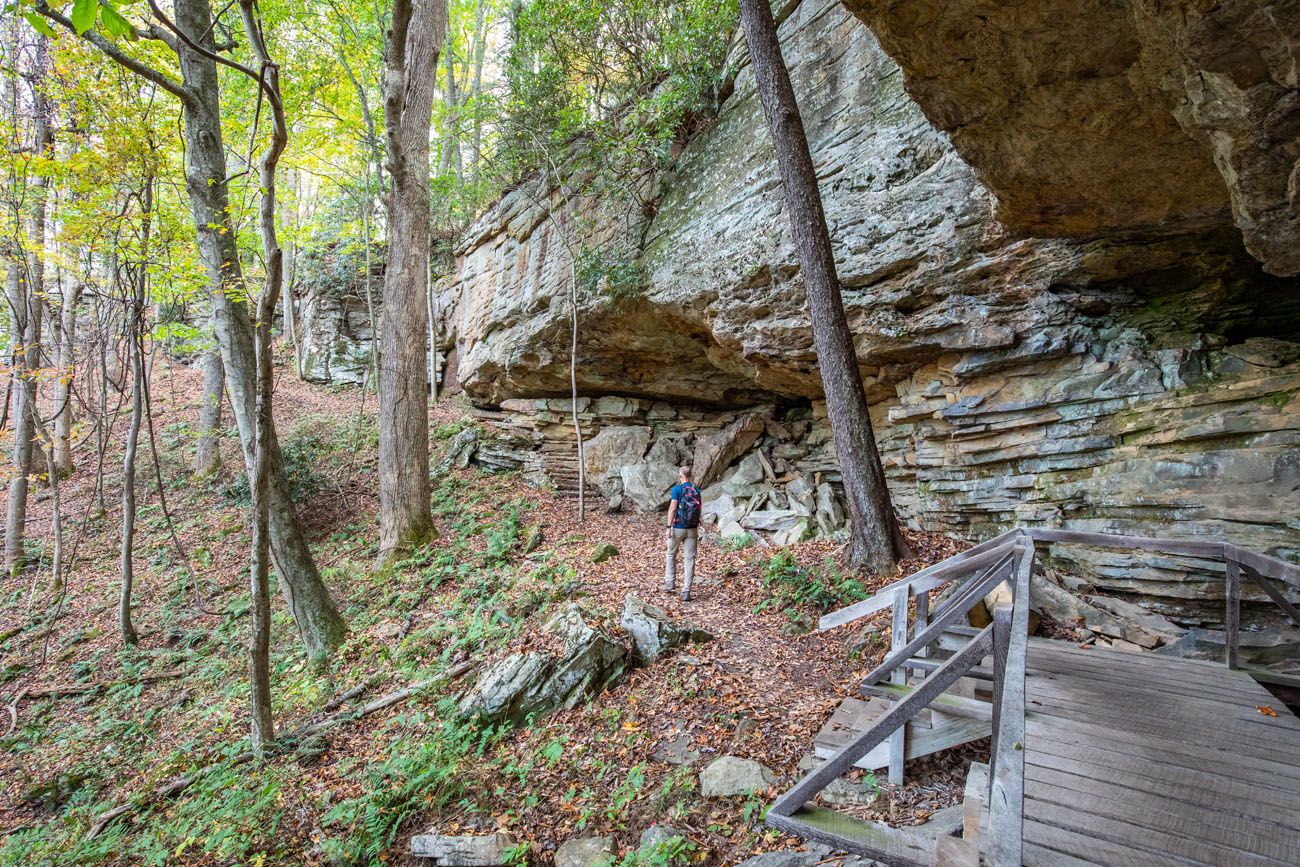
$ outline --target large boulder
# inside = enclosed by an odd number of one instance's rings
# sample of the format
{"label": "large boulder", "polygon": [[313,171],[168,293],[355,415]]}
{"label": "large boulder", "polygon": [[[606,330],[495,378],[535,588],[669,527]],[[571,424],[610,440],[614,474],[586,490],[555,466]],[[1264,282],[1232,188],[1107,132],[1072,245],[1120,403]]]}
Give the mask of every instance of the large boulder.
{"label": "large boulder", "polygon": [[710,484],[734,461],[750,449],[764,432],[764,415],[757,413],[748,413],[741,416],[714,435],[697,440],[692,460],[692,465],[696,484],[702,486]]}
{"label": "large boulder", "polygon": [[647,460],[638,464],[621,468],[621,476],[624,498],[631,501],[639,510],[649,512],[657,511],[665,507],[669,501],[669,494],[678,477],[678,466],[674,463],[653,463]]}
{"label": "large boulder", "polygon": [[649,427],[636,425],[616,425],[603,428],[597,435],[584,443],[584,459],[587,479],[598,487],[607,497],[616,494],[621,488],[621,471],[623,467],[638,464],[644,456],[652,438],[652,432]]}
{"label": "large boulder", "polygon": [[560,845],[555,855],[555,867],[598,867],[609,864],[613,859],[615,839],[611,834],[598,837],[582,837],[570,838]]}
{"label": "large boulder", "polygon": [[769,768],[758,762],[734,756],[722,756],[714,761],[700,773],[700,792],[705,797],[726,797],[752,794],[769,788],[775,781],[775,776]]}
{"label": "large boulder", "polygon": [[463,715],[480,715],[495,720],[521,722],[530,715],[570,708],[598,693],[623,673],[628,652],[625,647],[589,626],[576,603],[568,603],[543,626],[543,631],[554,637],[561,650],[557,653],[534,651],[512,654],[484,669],[461,699],[459,709]]}
{"label": "large boulder", "polygon": [[693,642],[708,642],[714,637],[705,630],[695,627],[679,625],[670,621],[666,612],[661,608],[645,603],[632,594],[628,593],[620,623],[632,639],[632,660],[639,665],[647,665],[659,659],[672,647]]}
{"label": "large boulder", "polygon": [[510,851],[514,846],[514,842],[508,835],[500,833],[477,836],[452,836],[430,833],[414,836],[411,841],[411,854],[416,857],[432,859],[437,867],[497,867],[508,863]]}

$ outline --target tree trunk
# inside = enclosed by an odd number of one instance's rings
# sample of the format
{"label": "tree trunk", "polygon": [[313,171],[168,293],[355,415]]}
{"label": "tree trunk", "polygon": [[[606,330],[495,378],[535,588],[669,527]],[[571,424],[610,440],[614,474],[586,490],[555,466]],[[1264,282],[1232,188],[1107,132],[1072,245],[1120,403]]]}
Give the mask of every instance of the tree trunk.
{"label": "tree trunk", "polygon": [[388,199],[389,227],[389,258],[384,282],[379,395],[380,564],[427,540],[434,531],[430,509],[427,356],[428,312],[424,294],[429,248],[430,206],[428,187],[429,167],[429,134],[438,56],[447,28],[446,0],[412,3],[395,0],[388,44],[384,102],[391,188]]}
{"label": "tree trunk", "polygon": [[480,104],[482,93],[483,70],[487,37],[487,0],[477,0],[476,4],[473,55],[474,59],[474,71],[469,95],[472,114],[472,126],[469,159],[472,185],[477,188],[482,141],[482,108]]}
{"label": "tree trunk", "polygon": [[[245,466],[251,481],[254,473],[257,364],[253,330],[246,303],[239,299],[245,290],[228,200],[227,171],[220,126],[218,81],[215,62],[182,44],[177,47],[187,95],[184,106],[188,190],[196,229],[199,253],[209,279],[214,328],[221,350],[234,417],[240,434]],[[266,433],[270,543],[282,590],[311,659],[316,663],[325,660],[341,642],[347,629],[318,573],[295,512],[273,424]],[[176,0],[176,24],[187,34],[202,34],[201,43],[211,52],[213,45],[211,9],[208,0]]]}
{"label": "tree trunk", "polygon": [[[120,567],[119,622],[123,643],[129,645],[137,644],[138,638],[132,622],[131,611],[133,588],[133,547],[136,517],[136,456],[143,415],[144,363],[140,337],[140,320],[144,314],[143,294],[138,287],[133,287],[133,294],[127,318],[131,380],[131,414],[124,451],[122,491],[122,532],[120,552]],[[142,266],[140,279],[144,279]]]}
{"label": "tree trunk", "polygon": [[72,388],[76,372],[75,360],[76,308],[80,301],[82,282],[73,279],[63,291],[59,320],[59,337],[56,364],[60,372],[55,384],[55,410],[53,442],[53,458],[57,476],[64,477],[70,475],[74,469],[71,452],[71,430],[73,419]]}
{"label": "tree trunk", "polygon": [[892,507],[872,427],[853,340],[847,322],[815,170],[788,71],[785,66],[768,0],[740,0],[740,13],[759,92],[779,166],[786,208],[807,294],[816,351],[830,422],[851,516],[851,563],[878,573],[893,568],[907,550]]}
{"label": "tree trunk", "polygon": [[[16,358],[15,375],[20,379],[14,391],[14,425],[13,474],[8,491],[5,546],[5,569],[12,576],[25,565],[24,542],[29,483],[38,450],[36,439],[37,372],[41,364],[41,338],[44,307],[44,242],[48,177],[41,175],[30,181],[29,243],[36,249],[24,252],[19,241],[13,240],[8,259],[8,290],[12,331],[11,347]],[[50,157],[54,142],[49,115],[49,105],[40,87],[33,85],[32,90],[33,124],[33,150],[42,160]],[[47,38],[40,36],[32,82],[40,83],[48,55]],[[19,128],[17,113],[17,70],[13,70],[14,79],[7,82],[6,97],[13,99],[15,128]],[[19,233],[22,219],[16,191],[10,190],[14,198],[12,232]]]}
{"label": "tree trunk", "polygon": [[260,69],[265,89],[269,91],[273,123],[271,140],[258,165],[261,192],[260,229],[266,271],[264,288],[258,303],[256,339],[256,425],[254,470],[250,483],[253,518],[250,579],[252,606],[252,625],[249,656],[251,705],[251,737],[253,752],[260,758],[274,741],[270,678],[269,530],[270,456],[273,428],[273,381],[271,332],[278,298],[283,282],[283,252],[277,239],[275,219],[276,197],[276,166],[288,140],[279,81],[279,68],[272,63],[261,36],[262,27],[254,12],[253,0],[239,0],[246,35]]}
{"label": "tree trunk", "polygon": [[196,479],[208,479],[216,476],[221,472],[222,463],[219,440],[222,424],[223,406],[225,398],[225,375],[220,346],[214,345],[202,353],[203,378],[198,435],[196,441],[194,470]]}

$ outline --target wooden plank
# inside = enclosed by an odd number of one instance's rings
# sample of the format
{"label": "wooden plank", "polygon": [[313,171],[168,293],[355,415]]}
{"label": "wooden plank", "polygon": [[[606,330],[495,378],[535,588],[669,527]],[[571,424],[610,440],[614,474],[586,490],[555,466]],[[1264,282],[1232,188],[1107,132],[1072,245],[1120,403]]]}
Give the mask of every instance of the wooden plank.
{"label": "wooden plank", "polygon": [[1300,625],[1300,610],[1294,605],[1278,590],[1254,568],[1248,566],[1244,567],[1246,573],[1270,598],[1277,605],[1298,625]]}
{"label": "wooden plank", "polygon": [[1013,589],[1014,602],[1009,617],[1004,609],[995,614],[995,650],[998,643],[997,631],[999,627],[1009,634],[1000,666],[1000,699],[995,711],[996,737],[992,746],[990,801],[989,805],[991,836],[987,848],[990,863],[995,867],[1020,867],[1023,856],[1025,721],[1025,678],[1030,600],[1029,586],[1035,550],[1031,547],[1020,552]]}
{"label": "wooden plank", "polygon": [[1226,563],[1225,605],[1225,663],[1230,670],[1238,667],[1241,589],[1240,584],[1240,565],[1237,560],[1229,559]]}
{"label": "wooden plank", "polygon": [[[1094,703],[1102,702],[1130,712],[1137,708],[1137,718],[1176,714],[1196,724],[1207,718],[1217,719],[1219,732],[1231,721],[1237,731],[1258,733],[1261,726],[1267,729],[1266,735],[1282,743],[1300,745],[1300,723],[1282,703],[1268,695],[1249,697],[1221,697],[1207,691],[1206,698],[1176,690],[1150,689],[1107,681],[1098,672],[1083,672],[1052,678],[1030,672],[1029,693],[1033,709],[1038,710],[1045,707],[1078,706],[1086,709]],[[1258,708],[1266,704],[1275,705],[1276,717],[1260,713]],[[1209,738],[1219,739],[1218,732],[1211,730],[1206,732]],[[1099,708],[1097,713],[1104,715],[1108,709]],[[1149,708],[1152,713],[1142,713]]]}
{"label": "wooden plank", "polygon": [[[953,722],[931,728],[916,728],[910,720],[907,725],[906,759],[912,760],[963,744],[990,736],[990,724],[985,721],[960,718],[954,718]],[[821,759],[829,758],[858,732],[840,731],[834,739],[819,737],[814,743],[814,754]],[[874,771],[888,766],[890,760],[888,744],[881,744],[856,762],[856,767]]]}
{"label": "wooden plank", "polygon": [[1116,749],[1114,744],[1092,744],[1086,741],[1060,740],[1060,736],[1051,737],[1040,729],[1034,732],[1034,748],[1026,753],[1026,763],[1062,769],[1061,759],[1083,766],[1092,766],[1091,775],[1104,779],[1111,771],[1146,777],[1155,784],[1219,790],[1223,796],[1258,805],[1267,805],[1300,816],[1300,790],[1292,780],[1290,788],[1278,788],[1269,780],[1261,780],[1242,772],[1242,768],[1226,764],[1212,768],[1202,763],[1153,753],[1134,755]]}
{"label": "wooden plank", "polygon": [[919,634],[900,648],[893,649],[887,658],[867,675],[863,682],[864,686],[877,684],[897,669],[907,659],[913,656],[918,649],[928,644],[940,635],[945,628],[964,615],[987,594],[988,590],[1002,580],[1002,574],[1011,564],[1010,554],[1000,558],[997,565],[977,581],[973,582],[948,604],[934,614],[931,623]]}
{"label": "wooden plank", "polygon": [[1242,565],[1250,567],[1264,576],[1282,581],[1300,590],[1300,566],[1271,556],[1261,554],[1232,545],[1225,545],[1225,557],[1229,557]]}
{"label": "wooden plank", "polygon": [[[1057,833],[1047,832],[1047,840],[1056,839],[1052,848],[1060,848],[1064,837],[1078,847],[1064,850],[1090,859],[1102,850],[1105,854],[1103,863],[1126,867],[1130,864],[1203,864],[1207,867],[1294,867],[1249,853],[1245,853],[1151,828],[1142,828],[1111,816],[1087,813],[1088,828],[1075,827],[1080,815],[1074,808],[1031,798],[1026,803],[1026,837],[1031,835],[1031,824],[1054,829]],[[1080,845],[1079,837],[1087,837],[1093,843]],[[1081,798],[1091,803],[1096,798]]]}
{"label": "wooden plank", "polygon": [[[1072,661],[1055,664],[1051,669],[1035,668],[1032,661],[1028,674],[1036,685],[1051,691],[1056,684],[1067,684],[1081,691],[1138,691],[1178,697],[1193,695],[1211,696],[1216,702],[1227,705],[1235,703],[1253,709],[1254,705],[1269,700],[1269,696],[1262,694],[1262,688],[1247,688],[1235,682],[1228,689],[1215,682],[1176,679],[1159,670],[1126,671],[1121,665],[1107,662],[1101,665]],[[1108,665],[1114,670],[1106,671]]]}
{"label": "wooden plank", "polygon": [[902,867],[934,867],[936,836],[902,828],[894,829],[879,823],[865,821],[820,807],[806,806],[789,816],[775,812],[775,805],[767,814],[766,823],[784,832],[825,844],[835,849],[863,854]]}
{"label": "wooden plank", "polygon": [[[1031,750],[1026,756],[1026,778],[1045,783],[1057,782],[1088,790],[1084,783],[1051,775],[1066,774],[1110,787],[1121,787],[1126,791],[1115,794],[1118,799],[1139,800],[1151,806],[1165,801],[1173,809],[1185,810],[1192,814],[1208,811],[1213,814],[1205,817],[1206,821],[1214,822],[1225,816],[1238,823],[1254,823],[1270,835],[1300,845],[1300,815],[1294,808],[1275,805],[1258,798],[1244,786],[1235,787],[1236,795],[1228,795],[1225,784],[1237,781],[1210,778],[1195,773],[1195,769],[1182,769],[1183,773],[1164,774],[1158,777],[1145,773],[1146,765],[1136,764],[1118,768],[1108,765],[1100,765]],[[1294,852],[1296,863],[1300,864],[1300,847]]]}
{"label": "wooden plank", "polygon": [[[925,630],[929,623],[931,590],[925,590],[916,594],[915,615],[913,628],[914,634],[918,634]],[[916,655],[918,657],[928,657],[930,653],[928,645],[919,649]]]}
{"label": "wooden plank", "polygon": [[1031,528],[1026,531],[1035,541],[1058,544],[1074,544],[1097,547],[1147,550],[1170,554],[1212,559],[1223,559],[1225,545],[1221,542],[1142,537],[1127,535],[1040,528]]}
{"label": "wooden plank", "polygon": [[[1273,717],[1257,712],[1253,706],[1243,711],[1211,700],[1202,700],[1185,696],[1178,699],[1162,694],[1133,691],[1096,691],[1091,693],[1067,687],[1058,692],[1034,685],[1029,708],[1036,713],[1098,721],[1134,732],[1176,735],[1192,742],[1236,748],[1241,739],[1264,741],[1263,747],[1285,747],[1300,751],[1300,731],[1294,727],[1276,724],[1283,716]],[[1206,719],[1215,719],[1216,726],[1205,726]],[[1230,735],[1224,728],[1230,722]]]}
{"label": "wooden plank", "polygon": [[[908,604],[910,593],[910,587],[901,587],[894,591],[894,600],[892,610],[891,649],[891,657],[899,654],[908,643]],[[889,738],[888,744],[889,760],[888,781],[894,785],[903,785],[904,778],[906,725],[896,728]],[[907,680],[907,672],[901,667],[896,667],[891,674],[890,679],[893,684],[905,684]],[[903,654],[904,659],[912,654]]]}
{"label": "wooden plank", "polygon": [[819,621],[819,631],[825,631],[875,613],[889,606],[892,602],[892,593],[900,587],[912,585],[929,578],[944,578],[937,583],[928,581],[925,588],[916,588],[917,592],[923,589],[935,589],[958,575],[963,574],[982,564],[995,561],[998,555],[992,552],[1023,536],[1023,531],[1017,528],[1009,531],[890,584],[882,588],[870,598],[822,616]]}
{"label": "wooden plank", "polygon": [[[1043,696],[1031,700],[1030,708],[1034,715],[1072,720],[1083,718],[1092,723],[1108,727],[1117,732],[1177,739],[1212,750],[1236,752],[1267,758],[1282,750],[1300,751],[1300,746],[1292,737],[1282,740],[1274,736],[1278,730],[1260,726],[1249,726],[1244,723],[1227,734],[1213,726],[1206,725],[1206,720],[1214,718],[1198,714],[1194,716],[1171,716],[1166,712],[1144,716],[1142,708],[1133,709],[1114,707],[1098,708],[1090,714],[1094,702],[1076,701],[1054,696]],[[1185,708],[1183,714],[1191,712]]]}
{"label": "wooden plank", "polygon": [[935,867],[981,867],[979,853],[976,845],[961,838],[953,837],[941,837],[936,840],[935,859]]}
{"label": "wooden plank", "polygon": [[[929,705],[933,709],[957,716],[988,721],[992,720],[992,708],[990,702],[963,696],[941,694],[933,699]],[[889,684],[878,684],[870,687],[871,694],[895,701],[901,701],[911,695],[914,689],[911,685],[899,687]]]}
{"label": "wooden plank", "polygon": [[1134,733],[1118,729],[1102,721],[1091,721],[1054,717],[1035,712],[1027,714],[1027,737],[1050,736],[1117,750],[1140,759],[1151,756],[1174,763],[1195,762],[1207,767],[1233,767],[1235,762],[1240,769],[1238,776],[1245,779],[1248,769],[1252,780],[1273,779],[1278,787],[1300,786],[1300,768],[1288,763],[1296,760],[1273,748],[1249,749],[1240,744],[1215,747],[1187,741],[1177,736],[1162,735],[1150,732]]}
{"label": "wooden plank", "polygon": [[991,630],[987,628],[967,646],[948,660],[943,667],[920,684],[910,688],[910,693],[886,713],[875,726],[844,747],[835,755],[807,775],[792,788],[774,802],[769,812],[788,817],[809,801],[817,792],[849,770],[856,762],[914,715],[941,695],[943,691],[963,676],[964,672],[987,653],[991,640]]}
{"label": "wooden plank", "polygon": [[1290,863],[1208,840],[1197,835],[1208,830],[1199,823],[1161,812],[1149,805],[1144,810],[1081,792],[1062,793],[1059,787],[1030,784],[1031,792],[1025,803],[1026,817],[1135,848],[1163,852],[1211,865],[1247,865],[1251,867],[1295,867]]}
{"label": "wooden plank", "polygon": [[1063,828],[1027,817],[1025,824],[1026,858],[1024,863],[1030,867],[1056,867],[1060,865],[1093,864],[1115,867],[1223,867],[1225,865],[1207,865],[1202,861],[1192,860],[1166,853],[1115,842],[1092,834],[1084,834],[1069,828]]}
{"label": "wooden plank", "polygon": [[[956,624],[948,615],[951,609],[957,607],[964,609],[963,614],[969,611],[977,602],[985,597],[1008,575],[1020,551],[1030,546],[1026,545],[1012,545],[1004,549],[999,557],[981,571],[973,572],[966,580],[965,585],[940,603],[931,614],[931,620],[935,622],[944,621],[951,625]],[[984,594],[973,602],[969,598],[974,588],[987,588]],[[1003,576],[990,585],[989,579],[994,576]]]}
{"label": "wooden plank", "polygon": [[1267,683],[1300,689],[1300,676],[1279,672],[1275,672],[1252,666],[1242,666],[1238,670],[1246,673],[1255,680],[1261,683]]}
{"label": "wooden plank", "polygon": [[966,780],[963,801],[963,838],[978,845],[980,834],[980,825],[987,806],[987,796],[989,784],[989,765],[978,762],[972,762]]}
{"label": "wooden plank", "polygon": [[1065,653],[1049,651],[1031,641],[1028,665],[1028,671],[1044,676],[1070,677],[1083,673],[1108,676],[1109,681],[1142,688],[1161,686],[1199,694],[1210,694],[1243,700],[1266,698],[1266,692],[1241,671],[1231,671],[1218,662],[1193,666],[1192,661],[1146,653],[1135,653],[1102,649],[1091,650],[1073,649]]}

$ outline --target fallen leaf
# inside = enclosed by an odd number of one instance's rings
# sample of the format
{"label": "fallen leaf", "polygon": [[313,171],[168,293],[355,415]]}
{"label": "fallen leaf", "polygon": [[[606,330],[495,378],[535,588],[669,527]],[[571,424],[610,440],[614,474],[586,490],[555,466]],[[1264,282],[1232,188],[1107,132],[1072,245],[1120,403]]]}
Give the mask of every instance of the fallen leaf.
{"label": "fallen leaf", "polygon": [[1278,715],[1276,711],[1269,705],[1261,705],[1256,707],[1257,712],[1263,715],[1271,717],[1277,717]]}

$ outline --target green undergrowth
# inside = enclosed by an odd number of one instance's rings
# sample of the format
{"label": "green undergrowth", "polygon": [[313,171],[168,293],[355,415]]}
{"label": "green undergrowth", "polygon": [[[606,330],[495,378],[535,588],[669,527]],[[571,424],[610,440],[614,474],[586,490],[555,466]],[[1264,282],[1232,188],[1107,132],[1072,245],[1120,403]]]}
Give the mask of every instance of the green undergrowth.
{"label": "green undergrowth", "polygon": [[[16,731],[0,741],[0,749],[45,770],[25,789],[11,781],[6,792],[33,805],[35,821],[0,838],[0,865],[144,864],[299,864],[306,847],[341,864],[377,864],[415,815],[435,814],[446,807],[473,814],[483,793],[482,780],[510,770],[499,747],[509,730],[458,717],[451,694],[459,685],[442,683],[398,705],[399,713],[378,723],[360,724],[369,749],[329,754],[331,735],[299,743],[290,736],[305,722],[322,718],[322,707],[333,697],[365,680],[372,684],[361,701],[435,677],[466,658],[489,658],[554,604],[578,592],[574,567],[553,553],[521,551],[531,507],[512,477],[477,477],[468,484],[450,476],[438,480],[432,500],[441,538],[404,559],[374,572],[372,569],[374,526],[356,523],[328,535],[315,550],[323,576],[344,612],[351,632],[331,663],[321,670],[306,664],[291,618],[278,598],[274,602],[272,653],[274,711],[283,749],[261,765],[234,761],[247,748],[247,595],[241,580],[214,594],[207,604],[214,613],[195,615],[191,579],[160,541],[164,522],[142,540],[142,579],[163,589],[135,617],[144,637],[140,648],[117,650],[115,640],[91,645],[84,634],[61,637],[50,654],[66,652],[66,677],[72,683],[112,683],[87,695],[24,702]],[[328,422],[301,424],[286,437],[286,462],[314,454],[313,464],[291,474],[302,480],[321,477],[343,449],[352,448],[341,434],[353,431],[354,419],[338,422],[336,432],[346,444],[316,453],[331,438]],[[224,545],[244,545],[244,535],[211,509],[204,520],[177,517],[181,531],[197,539],[192,543],[198,563]],[[96,815],[134,797],[135,812],[87,840]],[[163,802],[142,796],[158,785],[187,773],[198,779],[181,794]],[[203,511],[184,497],[218,497],[228,502],[229,490],[179,494],[176,515]],[[305,813],[316,816],[318,831],[310,842],[287,819]],[[305,785],[317,774],[349,785]],[[184,669],[177,679],[148,680],[157,674]],[[17,596],[3,602],[8,610],[22,604]]]}
{"label": "green undergrowth", "polygon": [[800,563],[788,549],[782,549],[762,563],[761,580],[770,595],[755,607],[755,613],[771,609],[784,611],[794,624],[809,625],[808,612],[820,613],[867,598],[871,592],[855,577],[844,573],[834,560],[828,557],[820,566],[808,566]]}

